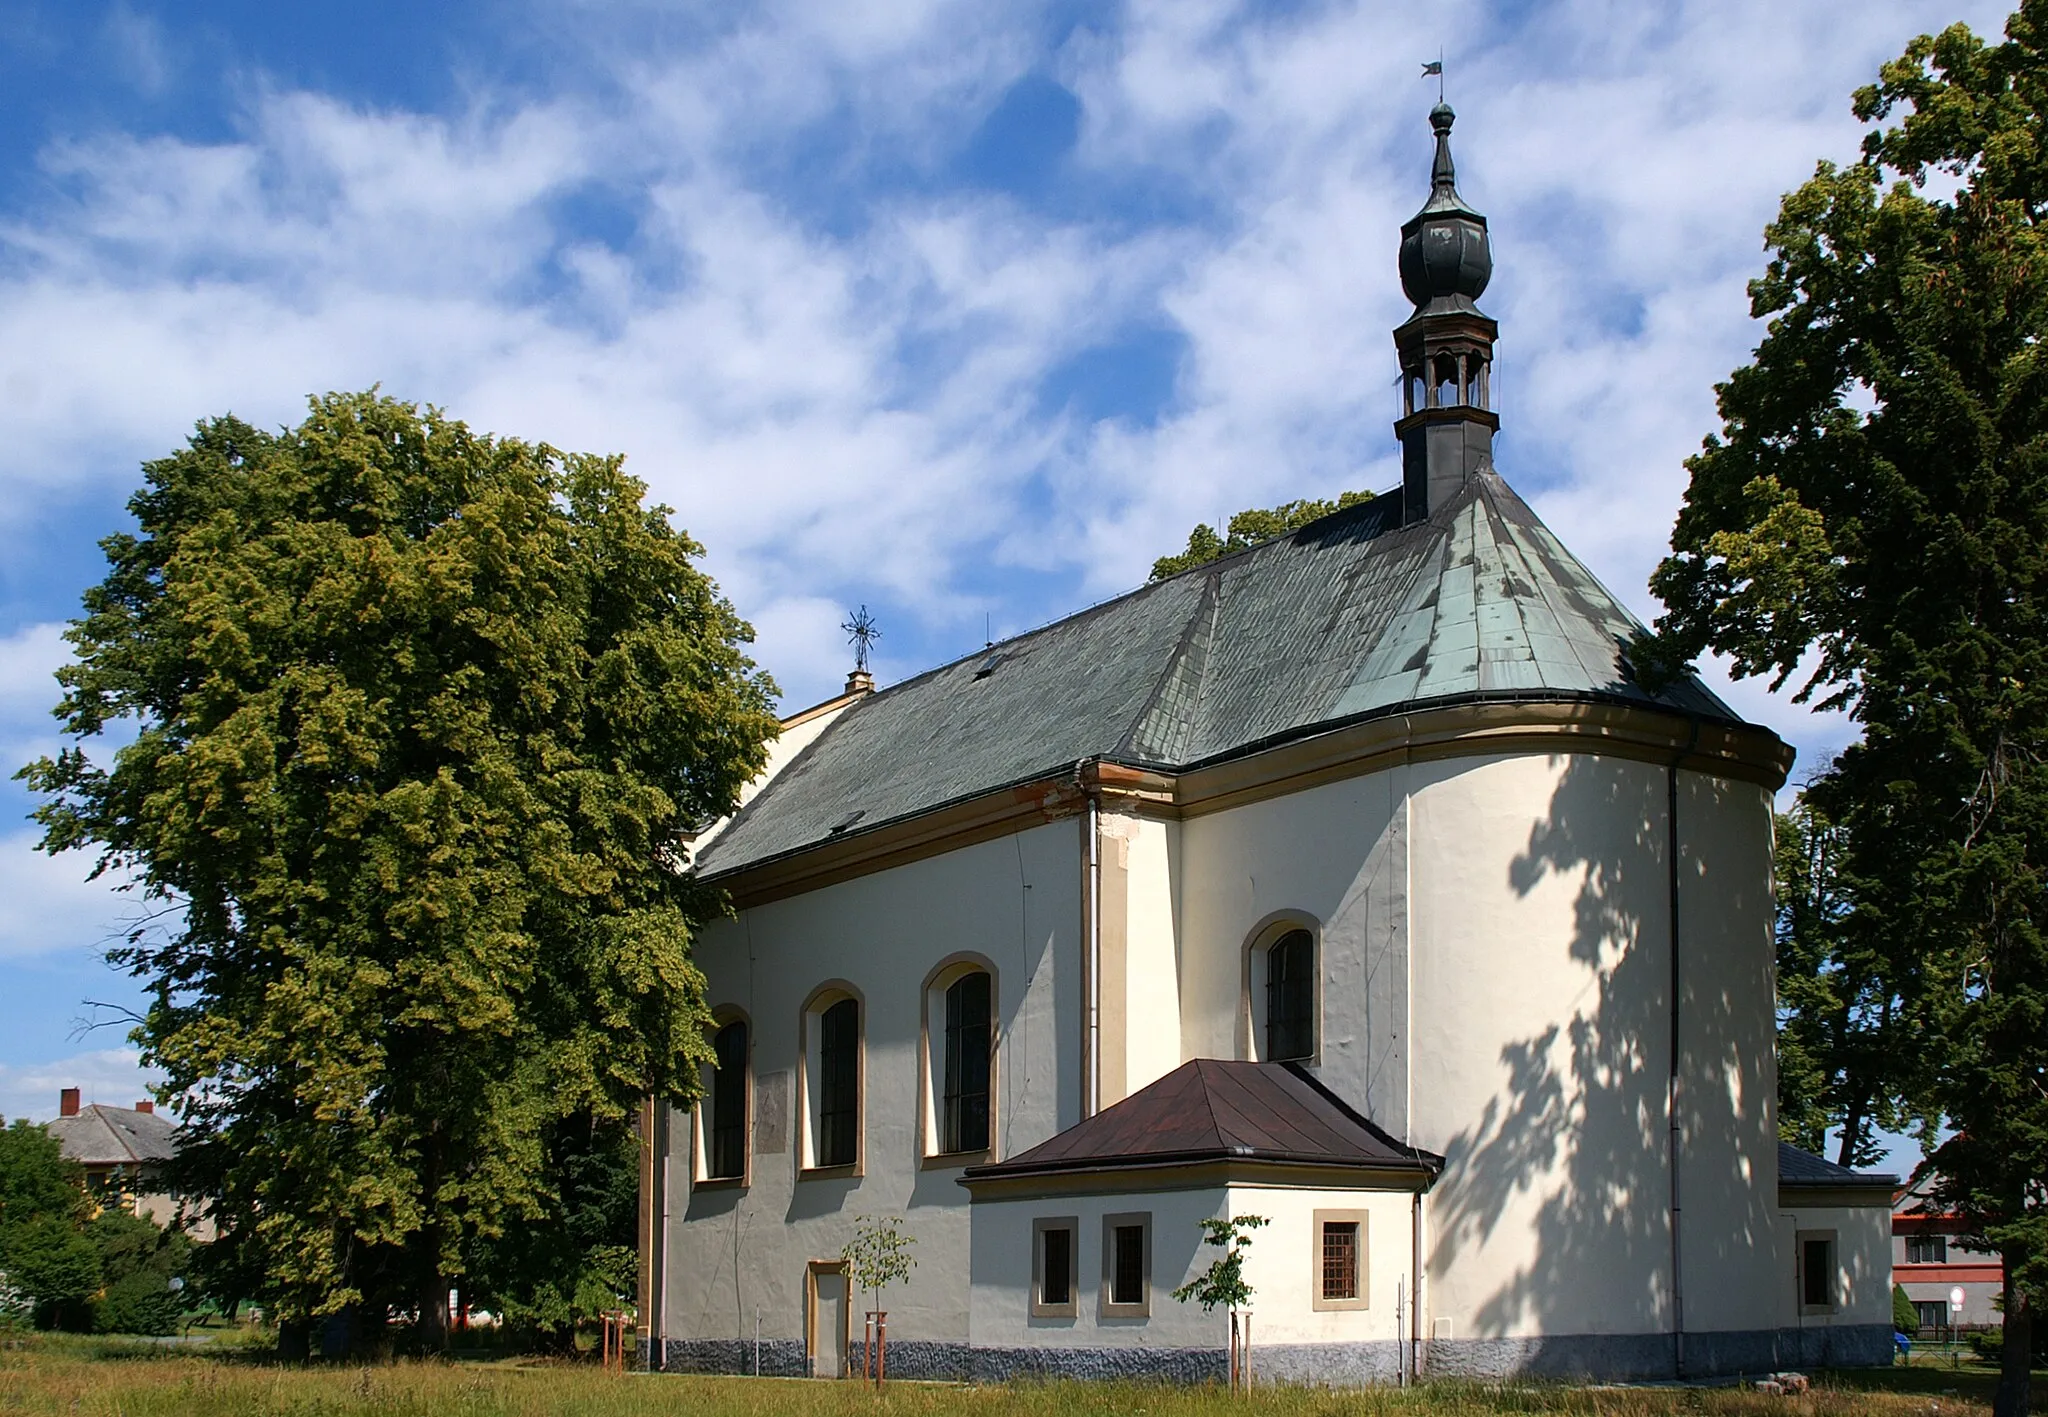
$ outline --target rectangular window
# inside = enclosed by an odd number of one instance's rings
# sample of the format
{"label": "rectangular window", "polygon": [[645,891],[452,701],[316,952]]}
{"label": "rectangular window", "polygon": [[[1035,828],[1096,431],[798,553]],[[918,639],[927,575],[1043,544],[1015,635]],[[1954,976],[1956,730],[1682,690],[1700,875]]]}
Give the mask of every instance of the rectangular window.
{"label": "rectangular window", "polygon": [[1803,1307],[1808,1310],[1831,1309],[1835,1306],[1835,1283],[1834,1238],[1830,1235],[1802,1235],[1799,1240],[1801,1301]]}
{"label": "rectangular window", "polygon": [[1946,1300],[1914,1301],[1919,1328],[1943,1329],[1949,1325],[1949,1306]]}
{"label": "rectangular window", "polygon": [[820,1014],[819,1125],[815,1162],[819,1168],[852,1165],[856,1162],[859,1103],[859,1005],[854,999],[843,999]]}
{"label": "rectangular window", "polygon": [[962,977],[946,990],[942,1104],[941,1151],[947,1153],[980,1152],[989,1148],[991,1033],[991,977],[978,971]]}
{"label": "rectangular window", "polygon": [[1150,1235],[1151,1213],[1105,1214],[1102,1229],[1102,1284],[1099,1312],[1104,1319],[1140,1319],[1149,1317],[1151,1266]]}
{"label": "rectangular window", "polygon": [[1358,1280],[1358,1226],[1356,1222],[1325,1222],[1322,1227],[1321,1291],[1323,1300],[1350,1300],[1357,1298]]}
{"label": "rectangular window", "polygon": [[1078,1243],[1078,1217],[1060,1217],[1034,1220],[1032,1241],[1033,1269],[1031,1314],[1035,1317],[1073,1318],[1079,1314],[1075,1280]]}
{"label": "rectangular window", "polygon": [[1041,1288],[1041,1302],[1048,1307],[1064,1307],[1072,1301],[1072,1232],[1065,1229],[1047,1229],[1043,1235],[1044,1251],[1043,1278]]}
{"label": "rectangular window", "polygon": [[1110,1302],[1120,1305],[1132,1305],[1144,1302],[1144,1230],[1141,1226],[1127,1225],[1113,1228],[1113,1271]]}
{"label": "rectangular window", "polygon": [[1312,1213],[1311,1306],[1315,1311],[1362,1310],[1369,1307],[1368,1278],[1369,1271],[1368,1214],[1365,1210],[1332,1210],[1317,1210]]}
{"label": "rectangular window", "polygon": [[1946,1263],[1948,1256],[1947,1250],[1948,1242],[1947,1237],[1942,1235],[1916,1234],[1906,1237],[1907,1263]]}

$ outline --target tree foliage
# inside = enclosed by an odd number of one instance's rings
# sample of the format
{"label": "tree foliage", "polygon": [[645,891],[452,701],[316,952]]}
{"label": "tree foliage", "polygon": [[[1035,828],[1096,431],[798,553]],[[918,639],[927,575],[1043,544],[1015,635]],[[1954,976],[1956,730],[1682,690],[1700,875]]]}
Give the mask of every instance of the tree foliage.
{"label": "tree foliage", "polygon": [[136,734],[103,768],[77,747],[29,767],[49,852],[83,848],[136,875],[161,916],[113,954],[155,992],[138,1040],[180,1101],[189,1167],[211,1187],[231,1264],[290,1325],[348,1309],[371,1323],[411,1311],[436,1344],[447,1290],[485,1241],[549,1219],[560,1198],[546,1161],[551,1127],[578,1115],[620,1125],[646,1093],[687,1102],[707,1053],[701,979],[689,960],[690,930],[718,905],[679,871],[672,844],[684,822],[723,815],[766,757],[772,687],[741,650],[751,633],[694,563],[702,549],[674,528],[617,460],[474,433],[456,420],[372,393],[317,397],[299,427],[270,434],[228,416],[203,422],[183,450],[145,465],[145,486],[129,504],[139,529],[106,539],[109,574],[87,593],[59,717],[82,744],[126,718]]}
{"label": "tree foliage", "polygon": [[1241,511],[1229,519],[1226,535],[1220,535],[1208,523],[1199,524],[1191,531],[1186,549],[1181,553],[1156,559],[1149,579],[1159,580],[1208,563],[1295,530],[1315,520],[1374,498],[1370,491],[1344,491],[1335,500],[1299,499],[1264,509],[1254,508]]}
{"label": "tree foliage", "polygon": [[91,1210],[80,1169],[63,1158],[59,1142],[42,1128],[20,1118],[0,1131],[0,1275],[37,1322],[51,1324],[65,1306],[84,1306],[101,1283],[99,1255],[83,1231]]}
{"label": "tree foliage", "polygon": [[[1932,1067],[1921,1102],[1957,1129],[1933,1155],[1944,1196],[2006,1261],[2008,1354],[2022,1353],[2048,1281],[2048,961],[2043,889],[2048,883],[2048,261],[2040,219],[2048,206],[2048,0],[2028,0],[2008,22],[2006,42],[1988,45],[1961,25],[1915,41],[1854,99],[1858,117],[1875,125],[1856,165],[1821,164],[1767,228],[1768,268],[1751,287],[1752,312],[1770,324],[1751,362],[1718,388],[1724,431],[1688,463],[1692,479],[1667,558],[1652,582],[1668,609],[1642,662],[1654,672],[1710,647],[1729,655],[1737,673],[1799,681],[1798,696],[1847,708],[1863,732],[1818,784],[1846,835],[1863,907],[1902,943],[1896,989]],[[1995,1405],[2001,1417],[2027,1410],[2024,1360],[2006,1363]]]}
{"label": "tree foliage", "polygon": [[910,1251],[915,1242],[914,1237],[904,1232],[895,1218],[884,1216],[861,1216],[856,1218],[854,1235],[842,1249],[841,1258],[846,1267],[849,1282],[856,1291],[865,1290],[873,1294],[878,1308],[880,1292],[884,1287],[907,1280],[917,1261]]}
{"label": "tree foliage", "polygon": [[13,1292],[13,1306],[39,1326],[103,1332],[162,1334],[175,1332],[187,1306],[184,1280],[193,1248],[185,1235],[113,1205],[97,1208],[79,1167],[63,1159],[59,1142],[41,1127],[20,1119],[0,1132],[0,1287]]}
{"label": "tree foliage", "polygon": [[1779,1131],[1786,1140],[1817,1154],[1825,1152],[1830,1132],[1837,1136],[1835,1162],[1852,1168],[1872,1165],[1886,1153],[1880,1132],[1900,1132],[1921,1121],[1911,1110],[1925,1071],[1918,1037],[1897,981],[1911,977],[1916,940],[1902,937],[1860,904],[1868,895],[1850,875],[1847,834],[1822,803],[1817,783],[1776,819],[1775,849]]}
{"label": "tree foliage", "polygon": [[498,1314],[512,1337],[523,1347],[564,1353],[572,1349],[578,1328],[631,1301],[637,1278],[636,1239],[639,1143],[627,1121],[602,1122],[586,1111],[550,1124],[544,1137],[547,1212],[539,1221],[507,1228],[502,1234],[478,1237],[466,1258],[462,1288],[465,1301]]}
{"label": "tree foliage", "polygon": [[1225,1253],[1171,1294],[1178,1303],[1198,1302],[1206,1313],[1220,1307],[1235,1309],[1248,1306],[1255,1289],[1243,1278],[1243,1255],[1252,1243],[1251,1232],[1269,1223],[1265,1216],[1245,1215],[1237,1217],[1200,1219],[1205,1246],[1222,1248]]}

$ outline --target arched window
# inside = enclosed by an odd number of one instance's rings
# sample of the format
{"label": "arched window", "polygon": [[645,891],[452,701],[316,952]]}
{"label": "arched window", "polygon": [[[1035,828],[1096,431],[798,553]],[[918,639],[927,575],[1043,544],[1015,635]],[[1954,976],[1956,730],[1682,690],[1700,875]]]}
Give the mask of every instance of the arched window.
{"label": "arched window", "polygon": [[1316,981],[1315,938],[1308,929],[1293,928],[1278,937],[1265,949],[1264,1061],[1305,1060],[1316,1053]]}
{"label": "arched window", "polygon": [[817,1130],[813,1165],[819,1167],[852,1166],[857,1159],[860,1098],[859,1037],[860,1025],[858,1000],[844,997],[818,1014]]}
{"label": "arched window", "polygon": [[947,1153],[987,1151],[990,1143],[990,1086],[991,1076],[992,980],[986,972],[976,971],[962,975],[945,990],[940,1125],[940,1151]]}
{"label": "arched window", "polygon": [[948,1158],[963,1165],[990,1154],[994,1140],[999,1039],[998,976],[993,962],[978,954],[964,952],[941,959],[924,978],[920,1075],[921,1149],[927,1159]]}
{"label": "arched window", "polygon": [[705,1179],[739,1179],[745,1175],[747,1129],[749,1029],[745,1020],[735,1020],[722,1026],[713,1036],[714,1070],[710,1093],[710,1120],[708,1128]]}

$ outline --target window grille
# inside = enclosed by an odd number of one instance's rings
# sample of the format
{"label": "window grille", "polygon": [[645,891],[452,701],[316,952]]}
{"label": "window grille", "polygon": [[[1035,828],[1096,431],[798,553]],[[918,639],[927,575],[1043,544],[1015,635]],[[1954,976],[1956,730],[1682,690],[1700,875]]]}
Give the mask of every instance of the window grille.
{"label": "window grille", "polygon": [[1321,1268],[1321,1288],[1323,1300],[1350,1300],[1358,1297],[1358,1222],[1325,1222],[1322,1227]]}
{"label": "window grille", "polygon": [[950,1153],[984,1151],[990,1145],[991,979],[987,973],[975,972],[964,976],[946,990],[940,1151]]}
{"label": "window grille", "polygon": [[715,1070],[711,1090],[711,1122],[706,1172],[707,1179],[732,1179],[744,1176],[747,1098],[748,1026],[737,1020],[718,1030],[713,1040]]}
{"label": "window grille", "polygon": [[1301,1060],[1314,1056],[1315,952],[1313,935],[1307,930],[1298,929],[1287,932],[1268,949],[1266,961],[1266,1061]]}
{"label": "window grille", "polygon": [[856,1158],[859,1101],[858,1058],[859,1005],[854,999],[844,999],[825,1010],[819,1019],[820,1034],[819,1129],[815,1164],[820,1167],[852,1165]]}

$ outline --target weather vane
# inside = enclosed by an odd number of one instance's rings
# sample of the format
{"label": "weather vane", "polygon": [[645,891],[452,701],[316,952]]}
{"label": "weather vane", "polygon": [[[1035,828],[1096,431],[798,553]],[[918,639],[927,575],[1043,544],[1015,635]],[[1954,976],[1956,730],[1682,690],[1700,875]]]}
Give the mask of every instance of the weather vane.
{"label": "weather vane", "polygon": [[866,673],[868,669],[870,652],[873,642],[882,636],[877,622],[863,603],[840,627],[847,633],[849,642],[855,647],[856,672]]}
{"label": "weather vane", "polygon": [[1439,60],[1426,62],[1422,66],[1422,77],[1436,76],[1439,80],[1439,99],[1440,103],[1444,101],[1444,67],[1442,53],[1440,49]]}

